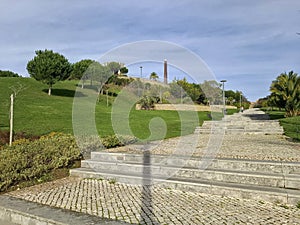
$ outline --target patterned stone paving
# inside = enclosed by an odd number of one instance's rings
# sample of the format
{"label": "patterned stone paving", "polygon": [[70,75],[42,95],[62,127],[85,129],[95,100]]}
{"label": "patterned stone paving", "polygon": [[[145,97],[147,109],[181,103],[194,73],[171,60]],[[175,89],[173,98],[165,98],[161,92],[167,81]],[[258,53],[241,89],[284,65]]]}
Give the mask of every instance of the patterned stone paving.
{"label": "patterned stone paving", "polygon": [[186,192],[155,187],[146,187],[117,183],[113,180],[102,180],[71,178],[71,177],[9,193],[9,195],[27,200],[65,209],[91,214],[96,216],[124,221],[134,224],[300,224],[300,210],[296,206],[273,204],[266,202],[211,195],[200,193]]}

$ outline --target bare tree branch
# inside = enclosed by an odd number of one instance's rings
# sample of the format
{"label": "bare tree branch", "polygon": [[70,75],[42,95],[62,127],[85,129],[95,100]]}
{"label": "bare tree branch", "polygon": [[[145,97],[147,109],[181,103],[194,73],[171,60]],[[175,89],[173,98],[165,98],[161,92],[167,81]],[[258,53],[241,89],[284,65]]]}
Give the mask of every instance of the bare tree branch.
{"label": "bare tree branch", "polygon": [[29,87],[26,87],[23,83],[22,85],[19,81],[17,84],[18,85],[16,85],[9,87],[13,92],[14,93],[14,97],[16,97],[18,93],[20,93],[22,91],[27,89]]}

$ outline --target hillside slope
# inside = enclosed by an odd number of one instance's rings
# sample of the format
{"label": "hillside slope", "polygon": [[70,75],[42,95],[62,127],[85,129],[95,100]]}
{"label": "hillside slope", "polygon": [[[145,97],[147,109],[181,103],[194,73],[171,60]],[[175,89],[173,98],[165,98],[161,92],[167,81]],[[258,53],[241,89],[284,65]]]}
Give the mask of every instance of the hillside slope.
{"label": "hillside slope", "polygon": [[[9,130],[9,116],[10,94],[13,93],[12,89],[24,88],[18,94],[15,100],[14,129],[15,132],[26,132],[27,134],[40,135],[46,134],[52,132],[56,132],[73,133],[72,126],[72,110],[73,98],[78,81],[69,81],[59,82],[55,84],[52,90],[52,96],[47,96],[47,86],[30,78],[0,78],[0,130]],[[167,128],[166,138],[178,136],[182,134],[188,134],[192,133],[197,125],[202,124],[203,121],[208,119],[206,112],[198,112],[199,123],[195,123],[188,114],[185,121],[184,130],[182,130],[181,122],[177,111],[141,111],[132,109],[129,117],[131,129],[135,136],[142,138],[147,138],[151,133],[149,129],[149,123],[153,118],[158,117],[164,120]],[[110,105],[106,106],[106,97],[102,95],[101,101],[95,106],[96,114],[95,119],[98,131],[100,136],[106,136],[114,133],[111,123],[111,104],[115,98],[109,96]]]}
{"label": "hillside slope", "polygon": [[45,134],[54,131],[72,133],[72,125],[71,117],[73,97],[75,92],[76,84],[74,81],[60,82],[54,85],[52,97],[47,95],[47,86],[30,78],[0,78],[0,94],[1,98],[0,107],[0,130],[8,129],[9,123],[9,114],[10,96],[13,92],[12,89],[23,89],[17,95],[15,99],[14,110],[14,127],[16,132],[23,131],[32,134]]}

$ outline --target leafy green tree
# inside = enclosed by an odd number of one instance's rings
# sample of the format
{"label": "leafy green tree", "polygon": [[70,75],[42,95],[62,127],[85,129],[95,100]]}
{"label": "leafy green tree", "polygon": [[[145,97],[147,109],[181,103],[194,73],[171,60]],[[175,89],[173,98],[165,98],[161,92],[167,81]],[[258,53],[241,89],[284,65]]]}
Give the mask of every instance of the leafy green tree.
{"label": "leafy green tree", "polygon": [[281,103],[277,101],[279,100],[275,98],[277,97],[273,94],[270,95],[265,98],[267,99],[266,104],[267,106],[272,108],[273,111],[273,107],[278,107],[281,111],[281,108],[285,108],[284,102],[283,104],[281,101]]}
{"label": "leafy green tree", "polygon": [[146,84],[145,82],[144,88],[146,91],[151,90],[151,84],[147,82]]}
{"label": "leafy green tree", "polygon": [[11,71],[4,71],[0,70],[0,77],[20,77],[20,75]]}
{"label": "leafy green tree", "polygon": [[112,74],[117,74],[117,73],[121,68],[123,65],[121,63],[117,62],[110,62],[106,64],[106,67],[110,69],[108,70],[110,70]]}
{"label": "leafy green tree", "polygon": [[121,69],[120,67],[120,72],[122,75],[126,75],[128,72],[128,68],[124,67],[122,67]]}
{"label": "leafy green tree", "polygon": [[104,66],[98,62],[93,62],[88,68],[84,74],[87,78],[92,80],[99,84],[97,85],[98,95],[103,94],[103,89],[104,85],[109,79],[112,75],[111,70],[106,66]]}
{"label": "leafy green tree", "polygon": [[180,99],[181,103],[182,102],[182,98],[186,97],[186,93],[180,85],[178,85],[176,81],[172,81],[174,82],[169,83],[170,91],[170,93],[173,98]]}
{"label": "leafy green tree", "polygon": [[204,81],[200,86],[202,91],[205,95],[205,96],[211,105],[218,104],[222,104],[222,92],[220,84],[216,81],[214,80],[210,80],[208,81]]}
{"label": "leafy green tree", "polygon": [[164,99],[160,100],[161,102],[166,101],[167,103],[170,97],[171,97],[171,93],[167,90],[165,90],[162,95],[162,98]]}
{"label": "leafy green tree", "polygon": [[72,65],[72,70],[70,74],[70,79],[82,79],[84,74],[84,73],[88,68],[94,61],[90,59],[85,59],[83,60],[82,60],[73,64]]}
{"label": "leafy green tree", "polygon": [[207,105],[209,101],[208,100],[205,96],[205,94],[203,93],[201,93],[198,98],[197,101],[198,105],[199,104]]}
{"label": "leafy green tree", "polygon": [[235,101],[234,97],[231,96],[227,98],[226,103],[226,104],[231,105],[232,105],[236,102]]}
{"label": "leafy green tree", "polygon": [[83,60],[82,60],[73,64],[72,66],[72,70],[70,75],[70,79],[81,79],[82,82],[81,87],[84,88],[84,86],[85,82],[88,78],[85,73],[85,72],[88,68],[94,61],[90,59],[85,59]]}
{"label": "leafy green tree", "polygon": [[298,115],[300,110],[300,78],[297,73],[291,71],[287,74],[288,73],[283,73],[278,76],[272,83],[270,88],[271,94],[273,101],[275,101],[278,107],[282,107],[284,106],[286,113],[286,117],[294,116]]}
{"label": "leafy green tree", "polygon": [[156,74],[158,73],[152,72],[150,75],[150,80],[153,80],[155,81],[160,77]]}
{"label": "leafy green tree", "polygon": [[177,80],[177,84],[181,87],[182,87],[185,92],[186,92],[187,96],[189,96],[192,100],[194,102],[200,104],[207,104],[207,99],[205,99],[205,96],[201,88],[201,85],[199,84],[193,83],[189,83],[186,78],[181,79],[183,80]]}
{"label": "leafy green tree", "polygon": [[227,98],[228,102],[229,103],[231,104],[236,101],[239,101],[239,95],[235,92],[232,90],[226,90],[225,93],[225,97]]}
{"label": "leafy green tree", "polygon": [[51,90],[53,85],[58,81],[67,79],[69,77],[71,69],[71,66],[67,59],[62,55],[58,53],[53,52],[52,50],[46,50],[48,49],[44,50],[45,51],[39,50],[35,51],[36,55],[33,59],[28,62],[27,67],[28,72],[30,75],[32,77],[38,81],[40,81],[48,85],[49,86],[48,95],[51,95]]}

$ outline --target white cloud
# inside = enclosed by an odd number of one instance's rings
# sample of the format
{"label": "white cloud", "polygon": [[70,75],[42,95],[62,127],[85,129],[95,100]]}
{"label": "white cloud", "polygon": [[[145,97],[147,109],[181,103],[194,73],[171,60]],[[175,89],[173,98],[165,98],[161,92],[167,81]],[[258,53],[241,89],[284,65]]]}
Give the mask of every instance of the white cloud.
{"label": "white cloud", "polygon": [[[62,53],[73,62],[85,58],[98,58],[107,51],[119,45],[129,42],[144,40],[162,40],[174,42],[190,49],[202,57],[219,78],[228,78],[230,84],[229,75],[248,74],[254,74],[251,78],[254,84],[262,75],[270,82],[277,74],[290,69],[300,72],[299,57],[300,36],[295,34],[300,31],[300,2],[296,0],[281,1],[277,0],[259,1],[261,0],[247,1],[232,0],[198,1],[194,0],[182,1],[162,0],[158,1],[140,1],[136,0],[84,1],[77,0],[73,1],[61,0],[43,1],[35,0],[21,1],[14,0],[0,3],[0,25],[1,35],[0,40],[1,68],[9,69],[26,75],[26,63],[33,57],[35,49],[52,49]],[[247,86],[252,101],[259,94],[264,95],[269,86],[265,84],[260,90],[254,90]],[[242,89],[244,85],[238,85],[235,89]]]}

